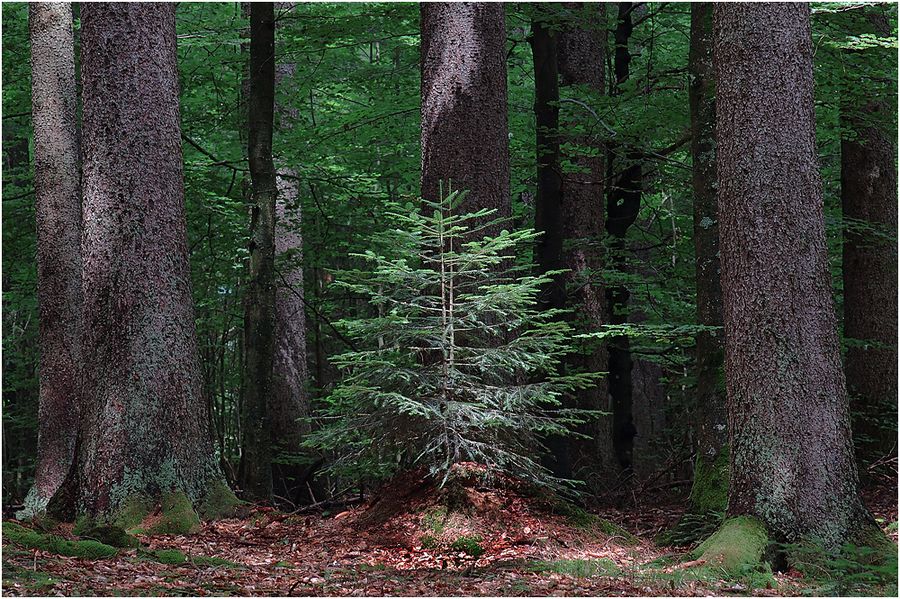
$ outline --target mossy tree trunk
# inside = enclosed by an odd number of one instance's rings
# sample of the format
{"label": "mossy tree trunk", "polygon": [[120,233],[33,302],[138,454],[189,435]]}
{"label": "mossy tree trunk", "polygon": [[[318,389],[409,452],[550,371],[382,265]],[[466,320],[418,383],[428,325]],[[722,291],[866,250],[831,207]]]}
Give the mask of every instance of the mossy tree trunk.
{"label": "mossy tree trunk", "polygon": [[44,512],[49,501],[66,481],[73,464],[80,409],[81,327],[82,292],[81,286],[81,203],[79,145],[76,121],[76,83],[72,9],[70,3],[32,3],[29,8],[32,81],[32,117],[34,129],[35,177],[38,267],[39,333],[40,344],[38,457],[34,484],[20,516],[30,517]]}
{"label": "mossy tree trunk", "polygon": [[178,496],[197,504],[223,485],[211,442],[197,346],[188,257],[183,182],[174,4],[87,3],[82,6],[83,162],[83,235],[82,239],[84,314],[83,350],[85,403],[78,458],[81,508],[88,516],[113,520],[138,503]]}
{"label": "mossy tree trunk", "polygon": [[[430,201],[438,201],[441,181],[446,192],[447,181],[451,181],[453,189],[469,189],[470,193],[458,209],[459,213],[473,212],[485,208],[498,210],[488,220],[511,215],[508,125],[505,9],[502,3],[421,3],[421,139],[422,161],[421,194]],[[498,226],[479,231],[479,235],[495,235],[500,231]]]}
{"label": "mossy tree trunk", "polygon": [[[604,190],[605,168],[605,149],[599,135],[573,134],[564,136],[561,168],[562,190],[560,213],[562,241],[560,267],[569,271],[563,276],[567,307],[576,308],[577,328],[585,332],[596,331],[608,321],[605,290],[600,283],[602,264],[600,238],[604,234],[605,218]],[[605,94],[606,34],[606,4],[563,3],[568,22],[559,34],[558,59],[561,93],[561,120],[564,131],[595,131],[598,125],[592,112],[579,103],[569,101],[590,94],[601,96]],[[616,471],[612,439],[613,432],[608,382],[604,378],[593,386],[577,392],[578,408],[607,412],[597,420],[583,427],[579,432],[589,435],[590,440],[572,440],[572,463],[575,473],[596,488],[605,488],[614,480]],[[606,372],[609,368],[607,347],[584,347],[582,354],[569,357],[568,363],[578,369],[590,372]]]}
{"label": "mossy tree trunk", "polygon": [[252,3],[250,9],[250,78],[248,104],[249,122],[248,154],[252,181],[248,284],[245,299],[244,337],[245,361],[243,376],[242,453],[239,478],[241,487],[247,497],[263,500],[272,498],[271,440],[271,426],[267,409],[273,389],[273,370],[275,347],[276,294],[275,265],[275,228],[277,184],[272,150],[275,82],[275,24],[273,3]]}
{"label": "mossy tree trunk", "polygon": [[778,540],[794,541],[815,538],[834,549],[872,520],[859,499],[848,406],[826,253],[822,194],[816,153],[810,8],[805,4],[721,4],[714,6],[720,238],[726,350],[726,374],[731,460],[728,514],[757,516]]}
{"label": "mossy tree trunk", "polygon": [[691,32],[689,58],[690,85],[689,91],[692,143],[693,228],[695,249],[697,318],[699,324],[720,329],[699,333],[696,342],[696,409],[697,435],[694,477],[689,510],[694,514],[725,511],[727,500],[728,474],[726,400],[724,377],[724,342],[718,214],[716,166],[715,114],[715,77],[713,61],[712,27],[713,11],[712,2],[691,3]]}

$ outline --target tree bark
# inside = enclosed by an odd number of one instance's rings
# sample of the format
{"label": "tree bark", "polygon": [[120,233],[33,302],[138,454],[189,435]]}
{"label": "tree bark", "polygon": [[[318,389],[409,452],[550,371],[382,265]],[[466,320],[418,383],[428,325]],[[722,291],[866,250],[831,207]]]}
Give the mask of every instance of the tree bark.
{"label": "tree bark", "polygon": [[[560,213],[562,241],[560,267],[569,270],[563,277],[568,306],[576,308],[577,329],[587,332],[597,331],[608,321],[605,291],[600,282],[600,271],[603,267],[600,240],[605,228],[604,181],[605,175],[605,148],[597,133],[596,118],[582,106],[566,102],[561,109],[562,131],[573,131],[579,128],[587,133],[564,133],[561,139],[564,143]],[[560,32],[558,46],[558,59],[561,90],[566,95],[577,98],[582,88],[599,95],[605,94],[606,28],[606,8],[605,4],[563,3],[574,22]],[[577,392],[578,408],[607,412],[596,421],[581,428],[580,432],[591,436],[589,441],[572,440],[573,469],[595,489],[608,488],[615,476],[615,459],[612,444],[612,422],[608,383],[604,378],[591,387]],[[569,363],[576,368],[588,372],[606,372],[608,368],[608,351],[604,345],[598,348],[582,347],[582,354],[569,357]]]}
{"label": "tree bark", "polygon": [[50,500],[65,482],[75,460],[75,444],[80,413],[81,321],[82,298],[81,277],[81,199],[78,138],[76,120],[76,86],[73,26],[71,3],[31,3],[29,13],[32,79],[32,118],[34,130],[35,179],[35,210],[37,226],[39,327],[40,349],[39,375],[38,456],[34,485],[26,500],[22,516],[35,516],[44,512]]}
{"label": "tree bark", "polygon": [[79,449],[81,510],[94,517],[111,517],[139,496],[157,499],[171,492],[184,493],[195,505],[223,482],[210,439],[197,345],[186,235],[176,55],[175,5],[169,4],[86,3],[82,7],[83,145],[83,236],[82,240],[84,313],[83,355],[90,357],[84,369],[85,411]]}
{"label": "tree bark", "polygon": [[692,177],[697,317],[700,325],[720,328],[714,331],[703,331],[697,335],[695,353],[696,385],[696,455],[689,511],[699,514],[724,511],[727,503],[728,471],[726,401],[724,378],[724,344],[718,214],[715,127],[716,119],[712,29],[713,7],[710,2],[691,3],[691,32],[689,56]]}
{"label": "tree bark", "polygon": [[[281,171],[285,176],[277,176],[276,225],[275,251],[276,255],[276,320],[275,327],[276,343],[273,370],[273,390],[269,405],[272,441],[276,456],[273,475],[280,494],[293,500],[298,500],[298,486],[302,486],[308,476],[309,467],[303,464],[295,465],[292,460],[301,454],[300,446],[310,427],[300,420],[309,416],[308,378],[304,295],[303,240],[301,230],[302,215],[296,169],[282,163]],[[277,103],[275,109],[279,119],[281,130],[291,131],[299,115],[298,109]],[[278,63],[276,67],[276,85],[286,86],[295,75],[296,63]],[[278,455],[283,455],[285,459],[279,461]]]}
{"label": "tree bark", "polygon": [[730,515],[751,515],[760,519],[777,539],[791,542],[815,538],[831,548],[839,547],[871,519],[860,502],[847,399],[826,254],[822,195],[816,154],[810,7],[802,3],[719,4],[714,7],[714,43],[716,59],[719,205],[726,356],[727,401],[731,444],[731,472],[728,511]]}
{"label": "tree bark", "polygon": [[249,130],[248,153],[252,183],[251,206],[249,279],[245,299],[245,366],[243,378],[243,435],[240,474],[241,488],[248,497],[269,501],[272,497],[271,444],[271,425],[267,409],[273,389],[273,369],[275,349],[276,291],[275,268],[275,230],[277,183],[272,151],[272,138],[274,113],[275,61],[274,40],[275,24],[273,3],[252,3],[250,11],[251,40],[250,45]]}
{"label": "tree bark", "polygon": [[[439,200],[439,186],[442,182],[445,195],[449,181],[454,189],[468,189],[470,193],[459,209],[460,214],[485,208],[498,210],[484,220],[489,221],[511,215],[509,151],[508,146],[506,42],[504,6],[500,3],[421,3],[421,10],[421,128],[422,171],[421,188],[422,197],[430,201]],[[479,236],[498,234],[502,227],[494,226],[479,232]]]}

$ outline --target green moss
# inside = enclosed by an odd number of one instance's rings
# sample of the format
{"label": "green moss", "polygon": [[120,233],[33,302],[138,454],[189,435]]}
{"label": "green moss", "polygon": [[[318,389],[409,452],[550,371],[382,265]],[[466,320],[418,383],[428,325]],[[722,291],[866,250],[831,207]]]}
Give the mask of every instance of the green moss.
{"label": "green moss", "polygon": [[458,538],[451,544],[450,549],[457,551],[461,551],[473,557],[479,557],[485,553],[485,548],[481,545],[482,537],[477,535],[469,536],[463,535]]}
{"label": "green moss", "polygon": [[180,491],[164,494],[161,503],[161,520],[152,526],[150,531],[154,533],[171,534],[185,534],[197,531],[200,526],[200,520],[190,501],[184,493]]}
{"label": "green moss", "polygon": [[48,595],[48,591],[56,584],[57,580],[47,573],[39,571],[32,571],[26,568],[4,561],[2,565],[3,580],[18,584],[25,589],[32,595]]}
{"label": "green moss", "polygon": [[110,524],[117,526],[127,531],[135,528],[148,516],[153,507],[152,501],[147,497],[140,495],[136,495],[130,497],[124,501],[116,513],[110,520]]}
{"label": "green moss", "polygon": [[439,543],[436,537],[427,533],[420,538],[420,544],[422,548],[429,549],[434,549],[438,547]]}
{"label": "green moss", "polygon": [[121,548],[135,548],[140,546],[140,541],[133,536],[129,535],[126,531],[119,527],[110,525],[105,525],[101,526],[95,526],[82,531],[78,536],[88,539],[99,541],[108,545]]}
{"label": "green moss", "polygon": [[726,511],[728,500],[729,457],[728,446],[726,444],[711,463],[701,455],[697,457],[694,470],[694,478],[691,491],[689,512],[700,515],[711,513],[722,513]]}
{"label": "green moss", "polygon": [[539,561],[533,563],[529,569],[535,572],[551,572],[583,578],[595,576],[614,576],[619,574],[620,570],[616,564],[611,559],[605,558],[598,560],[558,560],[549,562]]}
{"label": "green moss", "polygon": [[210,486],[208,491],[201,502],[198,510],[200,518],[206,521],[226,518],[234,516],[236,508],[245,503],[238,499],[233,492],[223,480],[215,480]]}
{"label": "green moss", "polygon": [[444,530],[446,520],[448,513],[447,507],[443,506],[438,506],[430,509],[423,514],[422,519],[422,525],[433,533],[437,535],[441,534]]}
{"label": "green moss", "polygon": [[720,528],[693,551],[692,558],[704,560],[707,567],[718,567],[730,574],[744,574],[750,570],[759,566],[769,545],[769,540],[766,528],[758,519],[746,516],[739,516],[725,521]]}
{"label": "green moss", "polygon": [[890,523],[885,527],[885,532],[897,532],[898,530],[898,523],[899,522],[895,521]]}
{"label": "green moss", "polygon": [[93,540],[70,541],[57,536],[34,531],[17,524],[9,522],[3,522],[2,533],[4,540],[29,548],[42,550],[61,555],[94,559],[98,559],[115,555],[117,551],[115,547]]}
{"label": "green moss", "polygon": [[162,549],[146,553],[150,556],[150,558],[160,563],[170,565],[178,565],[187,563],[188,560],[184,553],[176,549]]}

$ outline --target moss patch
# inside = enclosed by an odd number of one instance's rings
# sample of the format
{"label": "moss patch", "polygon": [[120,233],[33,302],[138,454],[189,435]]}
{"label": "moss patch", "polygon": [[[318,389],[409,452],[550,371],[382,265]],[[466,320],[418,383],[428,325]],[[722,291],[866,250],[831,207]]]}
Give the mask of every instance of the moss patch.
{"label": "moss patch", "polygon": [[131,530],[140,525],[143,520],[149,515],[153,507],[153,503],[149,498],[139,495],[128,498],[122,505],[110,521],[111,524],[127,531]]}
{"label": "moss patch", "polygon": [[440,535],[445,530],[445,523],[449,512],[445,506],[436,506],[425,512],[422,517],[422,525],[427,529],[436,535]]}
{"label": "moss patch", "polygon": [[3,522],[2,532],[4,540],[29,548],[42,550],[61,555],[94,559],[98,559],[112,556],[117,553],[116,548],[100,542],[92,540],[70,541],[57,536],[34,531],[17,524],[9,522]]}
{"label": "moss patch", "polygon": [[481,544],[483,540],[481,536],[477,535],[469,536],[464,535],[459,537],[450,545],[450,549],[457,551],[461,551],[473,557],[478,557],[484,554],[486,550]]}
{"label": "moss patch", "polygon": [[536,572],[551,572],[583,578],[595,576],[614,576],[620,573],[620,568],[610,559],[607,558],[598,560],[558,560],[549,562],[537,561],[530,565],[530,570]]}
{"label": "moss patch", "polygon": [[57,579],[46,573],[39,571],[32,571],[22,567],[4,561],[2,565],[3,577],[3,581],[18,584],[30,593],[36,595],[49,595],[48,591],[56,584]]}
{"label": "moss patch", "polygon": [[708,567],[720,567],[730,574],[742,574],[760,565],[764,554],[770,544],[765,526],[756,517],[740,516],[725,521],[716,532],[697,547],[692,554],[693,559],[703,559]]}
{"label": "moss patch", "polygon": [[198,511],[200,518],[207,521],[231,517],[235,515],[235,509],[239,506],[245,503],[238,499],[225,482],[221,480],[216,480],[211,484],[208,492],[201,502]]}
{"label": "moss patch", "polygon": [[705,514],[713,512],[724,513],[726,511],[728,499],[729,452],[726,444],[711,463],[701,455],[697,457],[694,470],[694,479],[691,490],[689,511],[694,514]]}
{"label": "moss patch", "polygon": [[185,534],[197,531],[200,527],[200,520],[190,501],[184,493],[180,491],[164,494],[161,503],[161,519],[150,528],[150,532],[165,534]]}
{"label": "moss patch", "polygon": [[116,526],[107,525],[101,526],[94,526],[80,532],[78,536],[86,539],[98,541],[114,547],[125,548],[135,548],[140,546],[140,541],[135,537],[130,535],[124,530]]}

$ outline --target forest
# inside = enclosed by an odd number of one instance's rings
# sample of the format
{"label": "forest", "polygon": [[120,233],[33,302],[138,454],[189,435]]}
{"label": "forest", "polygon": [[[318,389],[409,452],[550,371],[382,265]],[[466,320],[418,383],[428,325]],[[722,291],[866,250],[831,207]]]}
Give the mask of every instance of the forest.
{"label": "forest", "polygon": [[897,596],[898,23],[896,3],[516,2],[2,3],[2,588],[5,595],[273,596],[499,596],[854,595]]}

